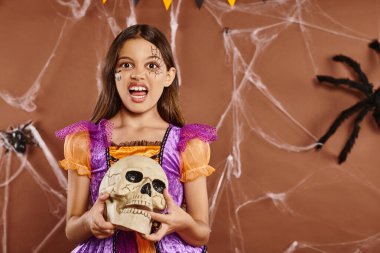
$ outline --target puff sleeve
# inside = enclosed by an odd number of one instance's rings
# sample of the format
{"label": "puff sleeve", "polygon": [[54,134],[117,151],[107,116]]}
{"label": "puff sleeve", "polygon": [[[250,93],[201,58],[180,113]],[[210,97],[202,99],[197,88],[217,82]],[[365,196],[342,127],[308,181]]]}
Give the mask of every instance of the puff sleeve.
{"label": "puff sleeve", "polygon": [[89,177],[91,176],[90,153],[90,139],[88,131],[80,131],[82,132],[77,132],[66,136],[64,144],[64,159],[58,163],[66,170],[76,170],[78,175],[85,175]]}
{"label": "puff sleeve", "polygon": [[210,147],[208,143],[201,140],[197,138],[189,140],[184,151],[180,154],[181,160],[181,181],[184,182],[192,181],[201,176],[208,176],[213,173],[215,169],[209,165],[210,155]]}

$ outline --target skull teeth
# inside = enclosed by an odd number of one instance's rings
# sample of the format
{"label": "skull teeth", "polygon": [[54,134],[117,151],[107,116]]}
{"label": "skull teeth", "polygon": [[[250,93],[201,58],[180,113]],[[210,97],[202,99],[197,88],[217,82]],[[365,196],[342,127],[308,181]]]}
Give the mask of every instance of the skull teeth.
{"label": "skull teeth", "polygon": [[146,211],[138,209],[132,208],[126,208],[122,210],[122,213],[140,214],[141,214],[150,219],[151,219],[151,217]]}
{"label": "skull teeth", "polygon": [[142,206],[151,207],[152,205],[151,201],[147,201],[146,199],[134,199],[129,201],[125,204],[128,205],[138,205]]}

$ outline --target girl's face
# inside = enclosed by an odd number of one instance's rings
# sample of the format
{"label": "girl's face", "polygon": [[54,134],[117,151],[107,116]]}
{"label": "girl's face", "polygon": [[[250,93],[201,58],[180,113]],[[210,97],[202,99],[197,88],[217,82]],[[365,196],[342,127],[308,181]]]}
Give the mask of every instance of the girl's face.
{"label": "girl's face", "polygon": [[131,39],[125,42],[120,51],[115,70],[115,77],[116,87],[125,108],[129,111],[135,114],[144,113],[153,110],[157,110],[157,103],[163,91],[164,87],[170,86],[174,79],[176,71],[175,68],[167,69],[160,52],[155,45],[141,38]]}

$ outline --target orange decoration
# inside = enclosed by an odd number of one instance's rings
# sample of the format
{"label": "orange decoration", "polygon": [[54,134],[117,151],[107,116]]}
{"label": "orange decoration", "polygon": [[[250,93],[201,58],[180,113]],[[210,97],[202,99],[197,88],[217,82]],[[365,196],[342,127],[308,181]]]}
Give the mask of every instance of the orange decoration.
{"label": "orange decoration", "polygon": [[236,0],[228,0],[228,2],[232,8],[235,4]]}
{"label": "orange decoration", "polygon": [[169,9],[172,2],[172,0],[163,0],[166,10],[168,10]]}

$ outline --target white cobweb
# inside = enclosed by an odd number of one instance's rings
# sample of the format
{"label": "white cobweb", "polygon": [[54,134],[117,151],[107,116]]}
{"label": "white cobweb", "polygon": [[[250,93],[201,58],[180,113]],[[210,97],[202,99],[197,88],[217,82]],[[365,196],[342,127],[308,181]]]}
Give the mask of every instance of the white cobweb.
{"label": "white cobweb", "polygon": [[[257,68],[261,58],[281,35],[296,27],[302,40],[301,48],[307,52],[312,75],[319,73],[312,33],[317,31],[348,40],[359,41],[364,48],[372,40],[372,36],[353,29],[330,16],[315,0],[277,0],[257,1],[250,3],[238,3],[231,9],[226,1],[210,0],[204,2],[203,7],[213,18],[223,32],[223,42],[227,63],[230,67],[233,78],[232,83],[233,90],[226,107],[215,124],[219,132],[227,125],[232,125],[232,139],[228,155],[217,164],[218,176],[214,188],[210,194],[210,221],[212,228],[216,227],[218,211],[222,209],[221,204],[223,198],[226,205],[222,208],[229,214],[225,225],[228,229],[229,248],[226,252],[246,252],[250,238],[241,222],[241,215],[246,210],[268,202],[272,203],[273,207],[289,217],[298,217],[303,220],[322,223],[329,227],[339,227],[339,224],[325,220],[317,215],[308,213],[295,207],[293,198],[312,189],[341,182],[342,178],[380,195],[380,189],[368,181],[362,180],[362,176],[353,170],[338,169],[331,179],[322,182],[318,180],[327,169],[316,166],[286,190],[280,191],[262,185],[253,178],[247,176],[249,170],[254,170],[254,166],[246,166],[242,157],[247,150],[242,150],[242,142],[252,141],[247,136],[252,133],[266,142],[269,146],[292,153],[308,152],[316,146],[317,136],[294,115],[273,92],[274,83],[267,83]],[[98,2],[87,0],[82,1],[72,0],[56,0],[56,4],[69,10],[65,15],[57,10],[57,16],[64,16],[65,21],[50,54],[36,79],[22,96],[16,97],[5,91],[0,91],[0,97],[10,106],[29,112],[35,111],[38,107],[34,101],[41,87],[41,80],[57,53],[68,23],[72,26],[86,17],[89,10],[96,12],[111,32],[114,37],[125,27],[139,22],[132,1],[107,1],[107,9]],[[66,201],[65,196],[51,186],[38,172],[29,161],[27,155],[17,155],[11,152],[2,152],[0,159],[0,170],[3,180],[0,185],[4,189],[4,203],[1,207],[2,252],[8,252],[7,244],[9,189],[16,178],[23,173],[29,173],[46,194],[52,214],[57,216],[57,223],[41,242],[32,251],[38,253],[64,223],[62,212]],[[315,243],[296,238],[283,247],[282,252],[287,253],[308,251],[306,252],[375,252],[380,246],[380,233],[376,232],[370,235],[365,235],[348,229],[343,232],[357,239],[340,242]],[[290,127],[304,137],[302,144],[278,133],[266,126],[256,114],[258,108],[252,108],[247,101],[247,95],[254,91],[266,100],[280,116],[284,127]],[[170,11],[170,41],[178,68],[178,74],[180,78],[181,63],[177,57],[177,34],[181,32],[178,28],[180,24],[180,13],[184,10],[182,0],[173,1]],[[54,158],[35,127],[29,127],[48,161],[61,188],[66,189],[67,183]],[[95,75],[98,91],[102,90],[100,74],[103,52],[97,52],[98,62]],[[248,17],[246,22],[242,28],[230,26],[230,20],[240,16]],[[255,52],[249,56],[241,47],[242,43],[246,46],[248,42]],[[271,21],[256,24],[250,21],[250,17],[260,17]],[[12,157],[19,159],[19,167],[15,170],[11,171]],[[250,189],[244,188],[242,182],[250,184]],[[120,19],[116,13],[123,13],[124,18]],[[107,46],[110,41],[100,40]],[[356,167],[348,162],[347,168]],[[372,1],[376,9],[378,2]]]}
{"label": "white cobweb", "polygon": [[[2,248],[2,252],[8,252],[8,242],[7,238],[8,230],[8,215],[10,212],[8,205],[11,200],[10,195],[10,187],[12,186],[12,182],[18,178],[23,173],[28,173],[45,194],[48,202],[50,211],[58,220],[57,224],[52,229],[40,243],[36,245],[32,252],[39,252],[46,242],[50,240],[57,230],[64,224],[65,218],[64,212],[66,208],[66,195],[61,192],[65,192],[67,188],[67,180],[62,171],[59,167],[57,162],[36,128],[32,124],[24,128],[32,133],[31,134],[35,142],[42,151],[55,176],[60,188],[61,189],[55,189],[38,171],[31,163],[28,159],[28,151],[31,147],[27,147],[26,153],[22,154],[6,148],[11,146],[6,137],[1,138],[0,161],[0,188],[4,188],[4,195],[2,200],[1,217],[0,227],[2,228],[1,234]],[[18,168],[14,170],[14,166],[12,160],[15,156],[18,161]],[[28,215],[27,211],[24,215]]]}
{"label": "white cobweb", "polygon": [[[242,155],[241,144],[245,139],[242,128],[250,130],[274,147],[291,152],[304,152],[314,148],[317,140],[316,136],[298,121],[292,114],[271,91],[271,83],[265,83],[256,68],[261,56],[267,49],[282,33],[286,33],[289,28],[298,27],[313,70],[314,74],[320,73],[313,51],[315,46],[311,35],[313,31],[318,31],[347,39],[361,41],[364,49],[373,38],[342,24],[329,15],[318,5],[318,1],[306,0],[275,0],[271,1],[257,1],[253,3],[238,4],[233,8],[228,8],[227,4],[221,1],[206,1],[204,6],[214,18],[224,32],[224,43],[226,55],[232,69],[233,77],[233,90],[230,101],[217,125],[218,130],[222,128],[224,124],[232,124],[232,142],[231,153],[226,159],[219,179],[212,193],[210,209],[211,224],[216,223],[215,217],[220,209],[220,200],[222,192],[227,200],[229,221],[225,225],[230,231],[230,247],[229,252],[248,252],[245,245],[255,243],[241,226],[241,210],[247,208],[253,210],[254,206],[266,201],[271,201],[274,207],[292,217],[296,216],[309,220],[318,219],[313,215],[309,215],[292,207],[292,197],[306,190],[323,185],[333,184],[340,181],[336,179],[329,181],[315,183],[316,178],[325,170],[317,168],[305,176],[297,183],[286,191],[278,192],[272,192],[259,186],[253,178],[246,179],[250,182],[251,189],[243,188],[239,179],[249,170],[254,170],[254,165],[243,167],[242,162]],[[256,88],[276,109],[285,115],[286,119],[302,132],[309,137],[309,142],[301,146],[292,144],[291,140],[286,141],[280,136],[272,135],[268,129],[264,129],[255,118],[255,112],[250,109],[246,97],[252,87]],[[380,233],[375,233],[369,236],[364,236],[354,231],[344,231],[355,235],[362,239],[333,243],[318,243],[308,242],[296,239],[283,249],[283,253],[303,252],[376,252],[380,245]],[[227,20],[231,21],[235,17],[244,16],[262,17],[271,19],[270,24],[252,25],[252,21],[247,20],[244,28],[229,27]],[[371,183],[363,181],[357,175],[341,170],[345,175],[364,187],[379,192]],[[242,50],[236,43],[244,40],[245,46],[250,42],[255,49],[252,56],[243,55]],[[314,20],[324,20],[324,25],[312,22]],[[226,122],[226,115],[230,115],[232,122]],[[335,225],[326,223],[326,228]]]}

